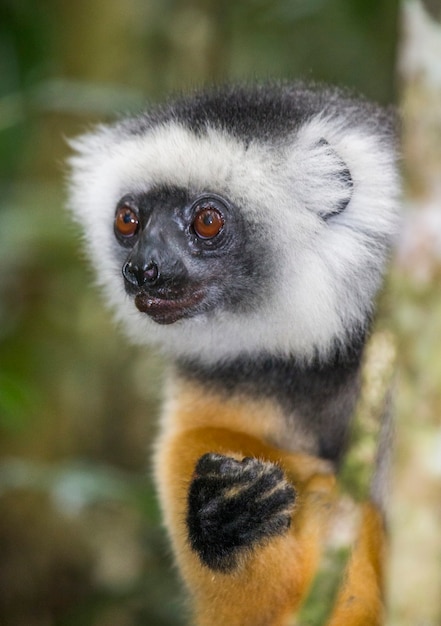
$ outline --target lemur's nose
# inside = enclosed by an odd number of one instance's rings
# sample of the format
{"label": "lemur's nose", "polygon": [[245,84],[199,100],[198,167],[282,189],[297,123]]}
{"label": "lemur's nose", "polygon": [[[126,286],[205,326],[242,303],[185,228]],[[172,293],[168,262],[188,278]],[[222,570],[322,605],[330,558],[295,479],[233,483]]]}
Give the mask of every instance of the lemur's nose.
{"label": "lemur's nose", "polygon": [[123,266],[122,271],[124,278],[132,285],[136,287],[141,288],[147,285],[154,285],[157,281],[159,277],[159,271],[157,263],[153,260],[140,264],[137,263],[129,259]]}

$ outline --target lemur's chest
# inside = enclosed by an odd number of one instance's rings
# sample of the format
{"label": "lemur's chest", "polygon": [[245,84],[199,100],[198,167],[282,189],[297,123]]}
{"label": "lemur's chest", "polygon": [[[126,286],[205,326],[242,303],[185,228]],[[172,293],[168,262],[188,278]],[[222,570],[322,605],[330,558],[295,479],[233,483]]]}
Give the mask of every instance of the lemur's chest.
{"label": "lemur's chest", "polygon": [[180,378],[173,377],[168,384],[167,400],[164,405],[161,423],[163,436],[172,437],[183,432],[204,428],[223,429],[253,437],[286,452],[298,452],[317,456],[321,456],[321,441],[325,428],[320,426],[321,416],[317,415],[314,420],[309,414],[309,410],[301,401],[296,409],[294,399],[291,406],[276,396],[260,396],[237,390],[227,393],[224,388],[216,391],[213,387]]}
{"label": "lemur's chest", "polygon": [[179,366],[166,395],[169,399],[165,411],[166,423],[172,424],[171,429],[182,429],[213,426],[249,434],[283,450],[311,454],[333,461],[338,461],[345,447],[351,419],[358,396],[359,386],[360,353],[351,361],[336,357],[327,364],[301,366],[290,360],[258,358],[240,361],[216,367],[208,367],[193,363]]}

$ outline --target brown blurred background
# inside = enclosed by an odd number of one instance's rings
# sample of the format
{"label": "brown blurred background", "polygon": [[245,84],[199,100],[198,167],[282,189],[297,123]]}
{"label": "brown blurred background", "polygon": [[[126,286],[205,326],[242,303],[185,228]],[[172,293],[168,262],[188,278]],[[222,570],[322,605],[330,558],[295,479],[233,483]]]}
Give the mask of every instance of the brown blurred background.
{"label": "brown blurred background", "polygon": [[441,626],[441,30],[441,1],[355,0],[247,0],[227,3],[220,0],[83,0],[0,0],[0,625],[9,626],[176,626],[185,623],[185,606],[160,522],[149,473],[149,455],[160,397],[162,363],[153,353],[128,346],[105,311],[79,249],[78,234],[65,211],[65,158],[68,153],[66,138],[82,132],[93,122],[136,111],[169,95],[192,87],[234,79],[297,78],[320,80],[348,86],[378,101],[398,104],[403,114],[404,229],[379,310],[376,338],[380,357],[388,346],[397,352],[400,369],[396,398],[397,440],[391,508],[390,625]]}

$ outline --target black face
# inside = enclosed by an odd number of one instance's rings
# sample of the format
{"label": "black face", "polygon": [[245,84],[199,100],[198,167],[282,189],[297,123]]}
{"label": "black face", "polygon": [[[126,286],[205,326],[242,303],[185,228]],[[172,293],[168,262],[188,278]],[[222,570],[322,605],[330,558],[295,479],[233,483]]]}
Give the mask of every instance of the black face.
{"label": "black face", "polygon": [[218,309],[249,309],[262,291],[264,277],[258,268],[266,265],[258,262],[260,245],[251,242],[253,229],[245,223],[236,207],[225,198],[209,192],[192,197],[185,189],[162,187],[144,194],[123,196],[117,205],[114,224],[115,237],[120,246],[123,274],[126,291],[134,297],[135,304],[140,311],[146,313],[156,322],[162,324],[171,324],[183,318],[190,317]]}

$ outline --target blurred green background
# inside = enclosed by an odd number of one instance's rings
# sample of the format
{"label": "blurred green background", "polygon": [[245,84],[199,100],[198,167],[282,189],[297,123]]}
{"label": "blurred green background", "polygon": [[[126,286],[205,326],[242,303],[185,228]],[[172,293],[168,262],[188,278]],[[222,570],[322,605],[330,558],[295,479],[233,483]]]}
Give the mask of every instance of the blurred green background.
{"label": "blurred green background", "polygon": [[[9,626],[176,626],[185,623],[186,607],[160,523],[149,471],[149,455],[160,397],[162,362],[154,354],[128,346],[104,309],[80,249],[78,233],[65,211],[66,139],[84,131],[94,122],[113,119],[116,114],[137,111],[173,93],[230,79],[298,78],[320,80],[348,86],[382,103],[399,103],[404,117],[403,138],[408,226],[381,302],[377,332],[397,349],[401,366],[397,405],[398,437],[394,495],[391,502],[393,537],[390,579],[391,624],[441,624],[441,524],[440,474],[441,470],[441,310],[438,230],[441,123],[439,85],[430,81],[412,56],[412,36],[429,41],[417,28],[421,19],[435,39],[441,13],[440,1],[432,0],[425,10],[417,1],[402,5],[396,0],[246,0],[240,3],[217,0],[33,0],[0,0],[0,624]],[[436,216],[424,227],[427,210]]]}

